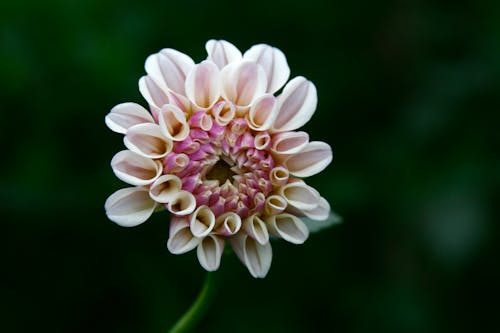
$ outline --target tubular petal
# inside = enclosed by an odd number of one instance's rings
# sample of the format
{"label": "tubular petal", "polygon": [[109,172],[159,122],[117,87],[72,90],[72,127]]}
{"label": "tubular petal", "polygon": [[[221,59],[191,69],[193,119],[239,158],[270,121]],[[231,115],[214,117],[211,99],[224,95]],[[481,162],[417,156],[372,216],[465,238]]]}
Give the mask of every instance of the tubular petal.
{"label": "tubular petal", "polygon": [[269,271],[272,259],[272,250],[269,242],[264,245],[262,245],[244,233],[241,232],[231,238],[230,242],[233,249],[239,258],[246,266],[253,277],[258,278],[264,278]]}
{"label": "tubular petal", "polygon": [[113,158],[111,162],[112,169],[117,177],[123,181],[132,185],[147,185],[152,183],[162,174],[162,164],[158,161],[154,161],[150,159],[128,150],[124,150],[117,153]]}
{"label": "tubular petal", "polygon": [[320,197],[319,193],[313,188],[309,186],[302,181],[297,181],[295,182],[286,184],[286,185],[280,188],[280,193],[290,205],[300,210],[311,210],[316,208],[318,204]]}
{"label": "tubular petal", "polygon": [[287,183],[289,178],[289,170],[281,166],[276,166],[278,167],[273,168],[270,173],[270,179],[273,185],[278,186],[283,185]]}
{"label": "tubular petal", "polygon": [[143,123],[153,123],[154,120],[152,116],[148,111],[138,104],[134,103],[121,103],[112,108],[110,112],[106,115],[105,120],[106,125],[113,131],[119,133],[125,134],[129,128],[135,125]]}
{"label": "tubular petal", "polygon": [[287,202],[286,201],[282,196],[278,195],[270,195],[266,200],[265,208],[265,212],[269,215],[275,215],[279,214],[285,210],[287,206]]}
{"label": "tubular petal", "polygon": [[275,153],[281,155],[286,155],[295,154],[299,152],[304,149],[307,145],[309,141],[309,135],[305,132],[284,132],[272,135],[272,146],[271,150]]}
{"label": "tubular petal", "polygon": [[190,214],[195,210],[196,206],[196,200],[192,194],[186,191],[183,190],[176,192],[173,196],[169,201],[167,205],[167,209],[172,213],[176,215],[182,216]]}
{"label": "tubular petal", "polygon": [[274,216],[271,216],[268,221],[269,232],[274,236],[280,237],[289,242],[296,244],[301,244],[305,242],[309,235],[309,231],[307,227],[300,219],[295,216],[290,214],[286,213]]}
{"label": "tubular petal", "polygon": [[128,227],[136,226],[146,221],[152,214],[157,206],[157,204],[149,197],[147,188],[139,187],[130,187],[121,189],[115,192],[106,200],[105,205],[106,214],[109,219],[121,226]]}
{"label": "tubular petal", "polygon": [[182,182],[180,178],[174,175],[167,174],[159,177],[151,186],[149,191],[151,198],[157,202],[162,203],[166,203],[170,201],[174,198],[176,193],[180,191],[182,187]]}
{"label": "tubular petal", "polygon": [[224,239],[218,236],[214,235],[208,235],[202,239],[197,248],[197,256],[201,266],[208,271],[214,271],[218,269],[220,265],[221,258],[223,253],[225,243]]}
{"label": "tubular petal", "polygon": [[224,40],[214,40],[212,39],[207,42],[205,46],[208,55],[207,59],[212,61],[221,69],[231,62],[237,61],[242,59],[242,55],[240,51],[232,44]]}
{"label": "tubular petal", "polygon": [[247,116],[248,126],[253,129],[259,131],[263,131],[269,129],[275,120],[278,112],[278,106],[277,99],[273,95],[269,94],[265,94],[256,99],[256,100],[251,107]]}
{"label": "tubular petal", "polygon": [[218,234],[225,236],[230,236],[236,234],[240,230],[242,222],[240,216],[233,212],[228,212],[223,214],[216,218],[216,230]]}
{"label": "tubular petal", "polygon": [[252,215],[243,221],[243,226],[242,226],[246,233],[258,242],[263,245],[269,242],[269,236],[267,228],[264,222],[256,215]]}
{"label": "tubular petal", "polygon": [[182,254],[187,252],[195,248],[199,243],[201,239],[194,237],[190,231],[189,224],[185,217],[172,217],[170,224],[169,238],[167,242],[167,247],[169,251],[173,254]]}
{"label": "tubular petal", "polygon": [[211,110],[216,122],[219,124],[217,125],[223,126],[227,125],[235,117],[236,113],[236,109],[233,103],[226,101],[222,101],[218,103],[211,109]]}
{"label": "tubular petal", "polygon": [[139,90],[143,96],[149,104],[157,109],[161,109],[165,105],[169,103],[169,99],[165,91],[162,90],[151,78],[147,76],[142,76],[139,81]]}
{"label": "tubular petal", "polygon": [[127,148],[136,153],[148,158],[155,159],[165,157],[172,149],[172,141],[163,135],[158,125],[153,123],[143,123],[130,127],[124,138],[124,143]]}
{"label": "tubular petal", "polygon": [[310,120],[316,108],[317,102],[317,93],[314,84],[303,77],[296,77],[289,82],[285,87],[282,94],[278,97],[279,107],[278,115],[272,129],[278,132],[294,130],[302,126]]}
{"label": "tubular petal", "polygon": [[162,49],[159,53],[149,56],[146,61],[145,68],[147,73],[160,87],[164,89],[166,88],[180,94],[185,95],[184,84],[187,76],[194,66],[193,60],[188,56],[174,49]]}
{"label": "tubular petal", "polygon": [[159,114],[158,122],[161,130],[164,135],[168,138],[174,141],[181,141],[185,139],[189,134],[189,126],[187,122],[185,114],[177,107],[173,105],[165,105],[161,110]]}
{"label": "tubular petal", "polygon": [[267,77],[267,92],[273,93],[280,89],[285,84],[289,77],[290,71],[285,55],[279,49],[263,44],[253,45],[244,55],[243,58],[255,61],[255,62],[263,67]]}
{"label": "tubular petal", "polygon": [[192,71],[188,75],[185,84],[186,95],[192,103],[201,109],[207,109],[213,106],[220,96],[220,87],[219,68],[211,61],[204,61],[194,67]]}
{"label": "tubular petal", "polygon": [[201,238],[207,236],[213,229],[215,225],[215,217],[213,213],[209,207],[204,205],[197,208],[192,215],[190,219],[190,227],[192,234],[196,237]]}
{"label": "tubular petal", "polygon": [[255,99],[265,93],[267,84],[266,74],[260,65],[250,61],[240,61],[242,62],[232,63],[225,67],[221,72],[222,94],[224,98],[234,103],[238,108],[245,109],[249,107]]}
{"label": "tubular petal", "polygon": [[285,161],[285,165],[292,175],[299,177],[308,177],[320,172],[328,166],[332,160],[332,151],[330,146],[324,142],[314,141],[308,144],[305,148],[298,153],[291,156]]}

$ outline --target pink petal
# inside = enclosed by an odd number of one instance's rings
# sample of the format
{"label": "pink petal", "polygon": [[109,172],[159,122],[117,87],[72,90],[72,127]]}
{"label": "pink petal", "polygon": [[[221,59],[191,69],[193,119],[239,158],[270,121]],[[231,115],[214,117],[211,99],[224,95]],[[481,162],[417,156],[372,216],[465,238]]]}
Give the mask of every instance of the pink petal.
{"label": "pink petal", "polygon": [[249,127],[255,130],[259,131],[263,131],[268,129],[271,127],[275,120],[279,110],[277,100],[273,95],[269,94],[264,94],[257,99],[253,104],[250,109],[247,118]]}
{"label": "pink petal", "polygon": [[242,55],[240,51],[232,44],[224,40],[212,40],[207,41],[205,47],[207,51],[208,55],[207,59],[212,61],[221,69],[228,64],[242,59]]}
{"label": "pink petal", "polygon": [[162,166],[161,162],[150,159],[128,150],[118,152],[112,159],[111,166],[116,176],[123,181],[132,185],[147,185],[153,183],[161,174],[162,170]]}
{"label": "pink petal", "polygon": [[317,102],[317,93],[314,84],[303,77],[296,77],[289,82],[285,87],[282,94],[278,97],[279,105],[279,113],[273,126],[273,130],[278,132],[294,130],[302,126],[310,120],[316,108]]}
{"label": "pink petal", "polygon": [[330,146],[324,142],[314,141],[308,144],[304,149],[288,158],[285,162],[285,165],[292,175],[299,177],[308,177],[318,173],[325,169],[327,165],[331,163],[332,159],[332,151]]}
{"label": "pink petal", "polygon": [[285,55],[279,49],[263,44],[253,45],[248,51],[246,51],[243,58],[246,59],[251,60],[262,66],[267,75],[267,92],[273,93],[280,89],[285,84],[289,77],[290,71]]}
{"label": "pink petal", "polygon": [[158,123],[163,134],[168,138],[174,141],[181,141],[185,139],[189,134],[189,126],[185,115],[182,110],[177,107],[173,105],[166,105],[160,111],[158,119]]}
{"label": "pink petal", "polygon": [[272,146],[271,150],[276,154],[283,155],[288,155],[297,153],[304,149],[307,145],[309,141],[309,135],[305,132],[284,132],[272,135]]}
{"label": "pink petal", "polygon": [[124,143],[127,148],[136,153],[148,158],[155,159],[165,157],[172,149],[172,141],[163,135],[158,125],[153,123],[143,123],[130,127],[124,138]]}
{"label": "pink petal", "polygon": [[147,76],[143,76],[139,81],[139,90],[145,99],[149,104],[157,109],[161,109],[163,105],[169,104],[169,99],[166,92],[159,87],[151,78]]}
{"label": "pink petal", "polygon": [[163,89],[166,91],[168,89],[180,94],[185,95],[184,85],[187,76],[194,66],[194,61],[188,56],[174,49],[162,49],[159,53],[149,56],[146,61],[145,66],[146,71],[151,78]]}
{"label": "pink petal", "polygon": [[211,61],[204,61],[194,67],[187,77],[185,84],[186,95],[194,105],[201,109],[207,109],[213,106],[220,96],[220,87],[219,68]]}

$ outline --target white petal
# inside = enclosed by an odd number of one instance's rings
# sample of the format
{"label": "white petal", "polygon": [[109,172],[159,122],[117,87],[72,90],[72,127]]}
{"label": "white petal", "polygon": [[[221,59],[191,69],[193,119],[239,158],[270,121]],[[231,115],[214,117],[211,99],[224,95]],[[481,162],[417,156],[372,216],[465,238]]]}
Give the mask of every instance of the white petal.
{"label": "white petal", "polygon": [[201,238],[207,236],[213,229],[215,225],[215,215],[208,206],[203,205],[197,208],[192,215],[190,221],[190,227],[192,234],[196,237]]}
{"label": "white petal", "polygon": [[308,144],[305,148],[298,153],[291,156],[284,163],[292,175],[299,177],[308,177],[320,172],[330,164],[332,160],[332,151],[330,146],[324,142],[314,141]]}
{"label": "white petal", "polygon": [[162,203],[166,203],[172,200],[175,196],[182,188],[182,182],[180,178],[174,175],[169,174],[160,176],[151,186],[149,191],[151,198],[157,202]]}
{"label": "white petal", "polygon": [[195,210],[196,206],[196,200],[194,196],[189,192],[182,190],[172,194],[172,199],[170,197],[167,205],[167,209],[172,213],[176,215],[182,216],[191,214]]}
{"label": "white petal", "polygon": [[273,93],[280,89],[285,84],[289,77],[290,71],[285,55],[279,49],[263,44],[259,44],[251,47],[244,55],[244,59],[248,59],[254,61],[262,66],[266,73],[267,79],[267,92]]}
{"label": "white petal", "polygon": [[289,170],[281,166],[277,166],[272,169],[270,173],[270,179],[273,185],[278,186],[279,186],[283,185],[287,183],[289,178]]}
{"label": "white petal", "polygon": [[153,107],[157,109],[161,109],[163,105],[169,104],[169,99],[166,92],[155,83],[151,78],[147,76],[142,76],[139,81],[139,90],[147,102]]}
{"label": "white petal", "polygon": [[194,67],[192,71],[188,75],[185,84],[186,95],[194,105],[201,109],[207,109],[213,106],[220,96],[220,80],[218,67],[211,61],[204,61]]}
{"label": "white petal", "polygon": [[111,109],[110,113],[105,117],[105,123],[112,131],[123,134],[126,133],[127,129],[135,125],[143,123],[153,123],[154,119],[150,113],[140,105],[135,103],[123,103],[117,105]]}
{"label": "white petal", "polygon": [[164,135],[168,138],[174,141],[181,141],[185,139],[189,134],[189,126],[187,122],[186,117],[182,110],[177,107],[173,105],[165,105],[161,110],[159,114],[158,121],[161,130]]}
{"label": "white petal", "polygon": [[272,195],[268,197],[267,197],[266,201],[265,210],[266,214],[270,216],[279,214],[283,212],[286,208],[287,207],[287,203],[285,199],[281,196],[277,195]]}
{"label": "white petal", "polygon": [[327,219],[320,221],[312,219],[305,217],[301,217],[301,219],[308,228],[310,233],[317,232],[329,227],[333,226],[342,222],[342,218],[334,212],[330,211],[330,213]]}
{"label": "white petal", "polygon": [[242,61],[229,64],[221,71],[222,93],[224,98],[234,103],[238,107],[242,109],[248,108],[254,100],[265,93],[267,85],[267,80],[266,75],[262,67],[251,61]]}
{"label": "white petal", "polygon": [[197,251],[197,256],[201,266],[208,271],[215,271],[219,268],[221,259],[223,252],[225,243],[224,239],[218,236],[214,235],[208,235],[198,244]]}
{"label": "white petal", "polygon": [[302,213],[307,217],[313,220],[322,221],[324,221],[328,219],[331,211],[330,206],[328,202],[325,198],[321,197],[318,202],[318,206],[313,209],[309,210],[301,210]]}
{"label": "white petal", "polygon": [[188,56],[174,49],[162,49],[159,53],[149,56],[146,61],[145,66],[146,71],[159,86],[165,90],[168,89],[180,94],[185,95],[184,85],[187,76],[194,66],[194,61]]}
{"label": "white petal", "polygon": [[162,165],[160,161],[155,161],[128,150],[124,150],[117,153],[113,158],[111,162],[112,169],[117,177],[123,181],[132,185],[145,185],[153,183],[162,173]]}
{"label": "white petal", "polygon": [[105,205],[106,214],[109,219],[121,226],[128,227],[132,227],[140,224],[146,221],[152,214],[157,206],[157,204],[149,197],[147,189],[142,187],[131,187],[127,188],[121,189],[114,193],[106,200]]}
{"label": "white petal", "polygon": [[169,238],[167,242],[167,247],[170,252],[174,254],[180,254],[185,253],[195,248],[199,243],[200,239],[193,236],[190,230],[189,225],[187,218],[183,217],[172,217],[170,224]]}
{"label": "white petal", "polygon": [[290,183],[280,188],[279,194],[284,197],[287,202],[292,206],[300,210],[311,210],[316,208],[318,204],[320,197],[319,193],[313,188],[309,186],[302,181],[295,181],[297,182]]}
{"label": "white petal", "polygon": [[264,222],[256,215],[252,215],[243,221],[242,227],[248,235],[255,239],[258,242],[263,245],[269,242],[269,236],[267,228]]}
{"label": "white petal", "polygon": [[299,218],[295,216],[290,214],[286,213],[270,217],[267,222],[268,222],[269,232],[274,236],[283,238],[285,240],[294,244],[301,244],[305,242],[309,235],[309,231],[307,227]]}
{"label": "white petal", "polygon": [[273,131],[287,131],[294,130],[302,126],[310,120],[316,108],[317,102],[317,93],[314,84],[303,77],[296,77],[289,82],[285,87],[282,94],[278,97],[279,105],[279,110],[278,115],[273,126]]}
{"label": "white petal", "polygon": [[277,99],[273,95],[269,94],[264,94],[255,100],[255,101],[251,107],[247,116],[247,119],[249,127],[255,130],[259,131],[263,131],[269,129],[272,125],[276,118],[278,111],[278,106]]}
{"label": "white petal", "polygon": [[212,61],[221,69],[231,62],[237,61],[242,59],[242,55],[240,51],[232,44],[224,40],[209,40],[205,46],[208,55],[207,59]]}
{"label": "white petal", "polygon": [[221,235],[228,236],[234,235],[240,230],[242,223],[241,219],[239,215],[233,212],[228,212],[223,214],[216,218],[216,225],[217,233]]}
{"label": "white petal", "polygon": [[153,123],[143,123],[130,127],[126,134],[124,141],[125,146],[132,151],[148,158],[155,159],[165,157],[172,149],[172,141],[163,135],[158,125]]}
{"label": "white petal", "polygon": [[288,155],[297,153],[304,149],[307,145],[309,141],[309,135],[305,132],[297,132],[292,131],[288,132],[284,132],[272,135],[272,146],[271,150],[275,153],[281,155]]}
{"label": "white petal", "polygon": [[254,144],[255,148],[259,150],[263,150],[268,148],[271,142],[271,138],[268,132],[266,131],[264,132],[260,132],[256,134],[254,140]]}
{"label": "white petal", "polygon": [[269,242],[264,245],[262,245],[255,240],[244,233],[241,232],[230,239],[231,243],[233,249],[239,258],[246,266],[253,277],[258,278],[264,278],[267,274],[270,268],[272,259],[272,250]]}

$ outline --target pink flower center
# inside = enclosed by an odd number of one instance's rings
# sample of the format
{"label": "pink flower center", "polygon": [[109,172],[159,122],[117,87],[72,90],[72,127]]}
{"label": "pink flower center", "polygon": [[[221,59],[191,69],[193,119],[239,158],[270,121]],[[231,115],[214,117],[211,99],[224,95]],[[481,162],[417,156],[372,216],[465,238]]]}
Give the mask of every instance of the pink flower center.
{"label": "pink flower center", "polygon": [[[182,181],[182,189],[191,192],[196,199],[197,206],[206,205],[212,210],[216,217],[226,212],[235,212],[242,218],[264,211],[266,199],[273,188],[270,178],[270,172],[276,164],[269,150],[270,135],[265,131],[256,132],[249,128],[246,120],[242,118],[234,118],[225,125],[221,125],[214,121],[205,120],[194,122],[190,120],[190,130],[189,135],[184,141],[174,141],[173,150],[164,160],[164,173],[177,175]],[[212,116],[201,112],[191,115],[192,119]]]}

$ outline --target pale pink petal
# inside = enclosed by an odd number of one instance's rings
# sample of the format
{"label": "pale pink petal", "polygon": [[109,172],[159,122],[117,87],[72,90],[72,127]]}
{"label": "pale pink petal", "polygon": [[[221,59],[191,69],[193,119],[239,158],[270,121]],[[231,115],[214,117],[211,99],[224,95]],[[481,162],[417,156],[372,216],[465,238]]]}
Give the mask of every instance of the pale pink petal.
{"label": "pale pink petal", "polygon": [[300,210],[311,210],[316,208],[318,204],[320,197],[319,193],[313,188],[309,186],[302,181],[297,181],[295,182],[289,183],[279,189],[279,194],[284,197],[288,204]]}
{"label": "pale pink petal", "polygon": [[309,231],[306,225],[297,217],[291,214],[283,213],[283,214],[272,216],[267,220],[268,224],[269,232],[274,236],[283,238],[285,240],[294,244],[301,244],[305,242],[309,235]]}
{"label": "pale pink petal", "polygon": [[193,236],[191,232],[189,227],[189,223],[186,217],[175,217],[175,216],[171,218],[169,236],[167,243],[167,247],[169,251],[173,254],[182,254],[188,252],[196,247],[199,243],[200,239]]}
{"label": "pale pink petal", "polygon": [[266,131],[264,132],[259,132],[259,133],[255,135],[254,142],[254,144],[255,148],[259,150],[263,150],[268,148],[271,142],[271,138],[268,132]]}
{"label": "pale pink petal", "polygon": [[230,236],[236,234],[240,230],[242,222],[240,216],[233,212],[227,212],[216,218],[216,232],[221,235],[226,236]]}
{"label": "pale pink petal", "polygon": [[279,49],[263,44],[253,45],[244,55],[243,58],[254,61],[262,66],[266,73],[267,79],[267,92],[273,93],[280,89],[285,84],[289,77],[290,71],[285,55]]}
{"label": "pale pink petal", "polygon": [[159,114],[158,121],[161,130],[164,135],[168,138],[174,141],[181,141],[185,139],[189,134],[189,126],[187,122],[186,115],[177,107],[173,105],[165,105],[161,110]]}
{"label": "pale pink petal", "polygon": [[264,245],[261,244],[245,233],[241,232],[230,238],[231,246],[239,258],[246,266],[253,277],[258,278],[264,278],[267,274],[270,268],[272,259],[272,250],[269,242]]}
{"label": "pale pink petal", "polygon": [[124,134],[131,127],[138,124],[145,123],[153,123],[154,119],[150,113],[140,105],[135,103],[123,103],[117,105],[111,109],[110,113],[105,117],[105,123],[111,130],[115,132]]}
{"label": "pale pink petal", "polygon": [[191,214],[195,210],[196,206],[196,200],[194,196],[189,192],[182,190],[171,194],[173,195],[169,200],[167,205],[167,209],[172,213],[179,216],[183,216]]}
{"label": "pale pink petal", "polygon": [[236,114],[236,108],[233,103],[232,103],[228,101],[219,101],[221,102],[216,103],[212,109],[211,108],[211,112],[214,117],[214,118],[218,125],[223,126],[227,125],[232,120],[233,120]]}
{"label": "pale pink petal", "polygon": [[124,141],[125,146],[132,151],[148,158],[155,159],[165,157],[172,149],[172,141],[163,135],[158,125],[153,123],[143,123],[130,127],[126,134]]}
{"label": "pale pink petal", "polygon": [[146,221],[152,214],[157,206],[157,205],[149,196],[147,188],[139,187],[131,187],[127,188],[121,189],[114,193],[106,200],[105,205],[106,214],[109,219],[121,226],[128,227],[132,227],[140,224]]}
{"label": "pale pink petal", "polygon": [[208,206],[202,205],[195,210],[191,216],[190,221],[190,227],[192,234],[196,237],[201,238],[207,236],[213,229],[215,225],[215,215]]}
{"label": "pale pink petal", "polygon": [[194,61],[188,56],[174,49],[162,49],[159,53],[149,56],[146,61],[145,66],[146,71],[151,78],[163,89],[166,91],[168,89],[185,96],[184,84],[187,76],[194,66]]}
{"label": "pale pink petal", "polygon": [[135,185],[147,185],[153,183],[161,174],[162,170],[162,166],[161,162],[150,159],[128,150],[124,150],[117,153],[113,158],[111,162],[112,169],[117,177],[128,184]]}
{"label": "pale pink petal", "polygon": [[225,243],[224,238],[214,235],[208,235],[202,239],[197,248],[197,256],[201,266],[208,271],[215,271],[219,268],[221,259],[223,252]]}
{"label": "pale pink petal", "polygon": [[151,78],[147,76],[142,76],[139,81],[139,90],[144,98],[149,104],[151,106],[157,109],[161,109],[163,105],[169,104],[169,99],[167,93],[158,86]]}
{"label": "pale pink petal", "polygon": [[301,213],[305,215],[307,217],[313,220],[322,221],[326,220],[329,218],[331,210],[328,202],[325,198],[321,197],[319,200],[318,205],[316,208],[309,210],[301,210]]}
{"label": "pale pink petal", "polygon": [[292,175],[299,177],[309,177],[322,171],[332,160],[332,151],[330,146],[324,142],[314,141],[308,144],[303,150],[291,156],[285,161],[285,165]]}
{"label": "pale pink petal", "polygon": [[174,175],[168,174],[159,177],[151,186],[149,191],[151,198],[157,202],[166,203],[172,200],[175,196],[182,188],[182,182],[180,178]]}
{"label": "pale pink petal", "polygon": [[221,69],[228,64],[242,59],[242,55],[240,51],[232,44],[224,40],[209,40],[205,46],[208,55],[207,59],[212,61]]}
{"label": "pale pink petal", "polygon": [[263,131],[269,129],[272,125],[275,120],[279,110],[277,100],[273,95],[269,94],[264,94],[255,100],[255,101],[251,107],[247,116],[247,119],[249,127],[255,130],[259,131]]}
{"label": "pale pink petal", "polygon": [[279,105],[279,110],[278,115],[273,126],[273,130],[278,132],[294,130],[302,126],[310,120],[316,108],[317,102],[317,93],[314,84],[303,77],[296,77],[289,82],[285,87],[282,94],[278,97]]}
{"label": "pale pink petal", "polygon": [[251,61],[232,62],[221,71],[222,96],[226,99],[234,103],[238,108],[244,110],[249,108],[253,101],[265,93],[267,85],[267,80],[265,72],[261,66]]}
{"label": "pale pink petal", "polygon": [[299,152],[304,149],[307,145],[309,141],[309,135],[305,132],[297,132],[291,131],[289,132],[285,132],[274,134],[272,137],[272,146],[271,150],[276,154],[281,155],[286,155],[295,154]]}
{"label": "pale pink petal", "polygon": [[269,236],[268,231],[264,222],[260,217],[256,215],[252,215],[243,221],[242,227],[245,232],[254,239],[261,244],[264,245],[269,242]]}
{"label": "pale pink petal", "polygon": [[207,109],[213,106],[220,96],[220,80],[218,67],[211,61],[204,61],[195,66],[192,71],[188,75],[185,84],[186,95],[192,103],[200,109]]}

